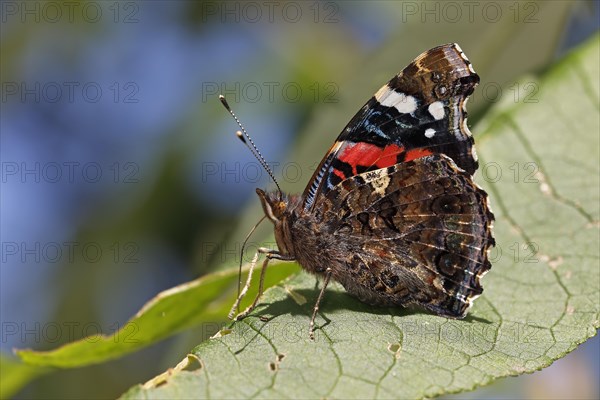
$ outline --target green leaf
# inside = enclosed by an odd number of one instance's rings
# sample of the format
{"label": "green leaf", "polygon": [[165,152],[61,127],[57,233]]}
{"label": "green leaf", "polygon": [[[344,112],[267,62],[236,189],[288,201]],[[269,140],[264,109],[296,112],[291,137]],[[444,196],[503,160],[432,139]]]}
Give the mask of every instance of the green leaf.
{"label": "green leaf", "polygon": [[[95,364],[120,357],[159,341],[176,333],[206,321],[219,321],[225,318],[235,299],[234,287],[238,276],[237,268],[206,276],[161,292],[151,300],[129,321],[113,335],[88,337],[51,351],[17,350],[17,355],[25,362],[32,365],[71,368]],[[296,264],[277,264],[270,267],[265,280],[265,287],[270,287],[299,269]],[[251,300],[257,291],[250,290],[247,296]]]}
{"label": "green leaf", "polygon": [[3,354],[0,354],[0,398],[5,399],[10,397],[15,394],[30,381],[50,371],[49,369],[25,364]]}
{"label": "green leaf", "polygon": [[464,320],[450,320],[417,311],[372,308],[348,296],[338,284],[328,289],[317,322],[316,341],[308,339],[308,322],[317,294],[312,277],[300,274],[269,290],[252,316],[234,324],[220,336],[201,343],[178,367],[143,385],[133,387],[122,398],[249,398],[315,397],[322,398],[421,398],[471,390],[501,377],[535,371],[549,365],[595,334],[600,324],[599,216],[600,212],[598,154],[600,125],[599,60],[600,36],[595,37],[540,78],[527,78],[519,83],[520,93],[493,109],[474,131],[481,134],[478,146],[482,167],[479,182],[489,191],[497,219],[495,231],[498,245],[492,256],[495,265],[483,281],[485,291]]}

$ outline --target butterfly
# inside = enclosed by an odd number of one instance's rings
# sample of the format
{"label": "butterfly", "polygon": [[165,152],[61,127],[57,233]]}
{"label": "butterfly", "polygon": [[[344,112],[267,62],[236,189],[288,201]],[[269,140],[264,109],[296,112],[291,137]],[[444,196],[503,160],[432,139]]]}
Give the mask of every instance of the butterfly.
{"label": "butterfly", "polygon": [[[315,319],[328,284],[332,279],[340,283],[347,292],[366,304],[391,307],[418,306],[443,317],[464,318],[475,299],[482,293],[481,278],[491,267],[488,250],[495,245],[492,229],[494,219],[486,192],[474,183],[473,176],[478,167],[473,138],[467,124],[466,103],[480,79],[458,44],[447,44],[425,51],[373,95],[345,127],[321,162],[301,195],[287,195],[280,190],[269,192],[256,189],[266,217],[273,223],[277,249],[260,248],[252,260],[247,281],[229,315],[231,319],[249,287],[253,271],[260,255],[264,255],[258,294],[253,303],[235,318],[243,318],[253,311],[262,295],[265,272],[270,260],[296,261],[307,271],[323,278],[323,284],[315,304],[309,326],[309,337],[314,338]],[[268,166],[243,128],[238,134],[268,170]],[[242,127],[222,96],[222,102]]]}

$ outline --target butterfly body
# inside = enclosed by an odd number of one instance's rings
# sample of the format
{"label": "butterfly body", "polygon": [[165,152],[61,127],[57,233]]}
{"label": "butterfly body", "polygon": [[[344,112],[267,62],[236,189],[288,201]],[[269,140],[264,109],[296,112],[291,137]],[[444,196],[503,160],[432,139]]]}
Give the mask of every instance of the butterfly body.
{"label": "butterfly body", "polygon": [[297,261],[306,271],[324,276],[325,280],[311,320],[311,333],[319,302],[330,279],[340,282],[347,292],[368,304],[388,306],[418,305],[439,315],[454,318],[464,317],[475,298],[483,292],[479,279],[491,268],[487,252],[495,244],[492,234],[493,215],[489,208],[487,194],[473,182],[472,177],[478,166],[471,135],[466,122],[466,101],[480,80],[458,44],[449,44],[431,49],[418,57],[378,91],[350,121],[319,165],[302,195],[284,196],[280,191],[267,193],[257,189],[265,214],[274,224],[278,251],[262,250],[268,257]]}

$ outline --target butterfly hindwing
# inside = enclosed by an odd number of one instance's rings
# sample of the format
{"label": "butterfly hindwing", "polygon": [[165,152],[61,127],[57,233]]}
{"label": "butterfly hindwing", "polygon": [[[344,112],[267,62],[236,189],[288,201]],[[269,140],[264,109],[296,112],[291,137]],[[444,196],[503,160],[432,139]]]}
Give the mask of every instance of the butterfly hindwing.
{"label": "butterfly hindwing", "polygon": [[387,305],[403,305],[415,303],[446,316],[463,317],[474,298],[483,292],[479,279],[490,267],[487,251],[495,243],[491,233],[492,216],[487,204],[487,194],[473,183],[468,173],[459,169],[451,159],[444,155],[431,155],[386,168],[360,174],[345,180],[333,189],[314,206],[317,217],[327,221],[328,231],[337,236],[339,241],[356,243],[360,250],[348,256],[344,262],[352,278],[342,282],[346,289],[366,302]]}
{"label": "butterfly hindwing", "polygon": [[434,48],[422,54],[379,90],[349,122],[315,172],[303,195],[305,211],[312,208],[318,196],[325,195],[343,180],[366,171],[378,169],[433,154],[444,154],[451,158],[461,169],[472,175],[477,168],[476,156],[472,148],[473,140],[467,126],[465,106],[468,98],[480,80],[458,44],[449,44]]}

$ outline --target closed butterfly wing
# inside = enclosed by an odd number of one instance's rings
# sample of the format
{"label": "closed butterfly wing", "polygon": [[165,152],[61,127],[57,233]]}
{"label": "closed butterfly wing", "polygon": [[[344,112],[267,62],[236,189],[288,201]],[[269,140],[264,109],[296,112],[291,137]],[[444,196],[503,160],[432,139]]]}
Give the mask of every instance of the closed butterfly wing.
{"label": "closed butterfly wing", "polygon": [[[306,271],[323,276],[324,280],[309,325],[309,334],[312,338],[321,299],[330,280],[338,281],[352,294],[366,303],[393,306],[420,305],[440,315],[457,318],[464,317],[474,298],[482,293],[481,276],[491,268],[487,251],[495,244],[491,232],[493,216],[488,207],[486,193],[473,182],[472,177],[478,165],[466,119],[466,101],[480,80],[458,44],[446,44],[423,53],[378,91],[350,121],[325,156],[301,196],[286,196],[280,192],[257,191],[266,215],[273,223],[278,250],[258,250],[267,254],[261,274],[261,283],[269,258],[296,260]],[[246,316],[257,303],[260,293],[252,305],[240,315]]]}
{"label": "closed butterfly wing", "polygon": [[487,203],[487,194],[472,182],[470,175],[457,167],[449,157],[442,155],[431,155],[389,167],[368,172],[346,179],[329,192],[314,208],[317,218],[327,221],[327,233],[335,236],[340,243],[349,243],[357,249],[339,262],[347,269],[347,278],[339,279],[346,289],[364,302],[391,306],[417,304],[445,316],[461,318],[465,315],[474,298],[482,293],[480,277],[491,268],[487,250],[494,245],[491,229],[493,218]]}

